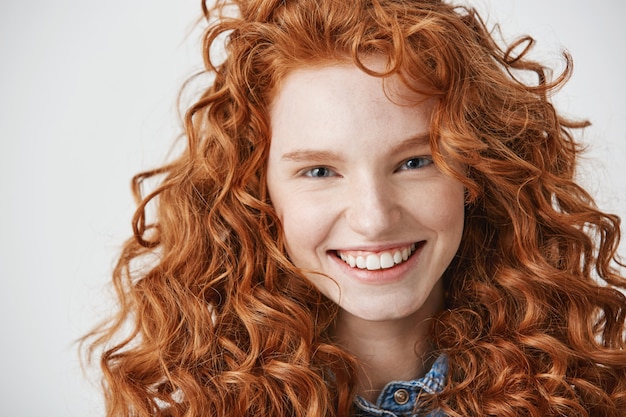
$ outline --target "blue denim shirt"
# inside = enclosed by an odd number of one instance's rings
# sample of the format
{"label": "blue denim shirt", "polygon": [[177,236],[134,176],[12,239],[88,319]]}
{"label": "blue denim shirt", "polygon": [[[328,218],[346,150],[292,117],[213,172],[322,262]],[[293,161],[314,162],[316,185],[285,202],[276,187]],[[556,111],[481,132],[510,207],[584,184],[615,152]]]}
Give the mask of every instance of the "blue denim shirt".
{"label": "blue denim shirt", "polygon": [[423,378],[410,381],[393,381],[387,384],[379,396],[375,405],[359,396],[357,396],[355,400],[356,417],[445,417],[445,414],[440,410],[434,410],[422,416],[412,412],[419,403],[420,393],[425,392],[431,394],[441,391],[444,385],[448,370],[448,360],[446,355],[440,355],[434,363],[431,368]]}

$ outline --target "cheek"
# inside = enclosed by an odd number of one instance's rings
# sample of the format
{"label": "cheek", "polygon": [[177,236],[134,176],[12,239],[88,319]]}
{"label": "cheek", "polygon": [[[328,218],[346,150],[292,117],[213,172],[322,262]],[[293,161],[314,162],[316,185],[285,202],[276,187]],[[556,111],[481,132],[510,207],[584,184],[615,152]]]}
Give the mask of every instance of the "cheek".
{"label": "cheek", "polygon": [[314,251],[322,239],[323,233],[324,218],[321,214],[323,210],[315,209],[313,205],[293,197],[283,199],[273,202],[276,211],[282,225],[285,241],[286,249],[288,254],[296,266],[305,267],[302,263],[305,258]]}
{"label": "cheek", "polygon": [[458,238],[459,240],[463,230],[465,206],[465,194],[463,185],[457,181],[440,188],[432,193],[432,204],[429,205],[429,217],[432,228],[439,232],[449,234],[451,239]]}

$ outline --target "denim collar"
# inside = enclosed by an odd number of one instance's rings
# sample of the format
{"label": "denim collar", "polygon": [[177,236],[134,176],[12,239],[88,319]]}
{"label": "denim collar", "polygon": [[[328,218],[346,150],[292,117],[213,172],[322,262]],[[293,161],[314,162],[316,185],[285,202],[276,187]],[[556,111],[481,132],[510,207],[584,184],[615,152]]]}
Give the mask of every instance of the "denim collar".
{"label": "denim collar", "polygon": [[[438,357],[424,377],[409,381],[392,381],[387,384],[381,392],[375,405],[359,396],[355,397],[355,409],[357,417],[393,417],[418,416],[417,414],[413,414],[413,410],[420,406],[420,395],[424,392],[430,394],[434,394],[442,390],[444,385],[448,370],[448,357],[443,354]],[[422,417],[438,417],[445,416],[441,410],[434,410]],[[401,399],[400,403],[397,399]]]}

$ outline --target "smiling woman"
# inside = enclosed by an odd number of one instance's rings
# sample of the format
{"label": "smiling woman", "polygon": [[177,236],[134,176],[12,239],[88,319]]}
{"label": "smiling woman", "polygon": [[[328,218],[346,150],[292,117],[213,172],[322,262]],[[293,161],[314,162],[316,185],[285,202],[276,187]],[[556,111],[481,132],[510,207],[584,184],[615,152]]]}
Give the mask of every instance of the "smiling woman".
{"label": "smiling woman", "polygon": [[[403,97],[387,96],[381,78],[368,75],[351,63],[296,70],[285,77],[270,109],[271,135],[267,169],[267,181],[269,197],[283,228],[286,250],[294,265],[308,272],[307,277],[322,293],[341,307],[338,323],[350,315],[368,321],[391,320],[387,325],[406,328],[409,324],[398,322],[410,318],[412,326],[426,328],[423,332],[415,332],[415,341],[428,334],[429,320],[443,305],[443,299],[428,297],[457,251],[462,234],[464,217],[464,190],[461,182],[439,171],[432,161],[429,138],[432,103],[425,96]],[[387,79],[395,92],[400,90],[401,80]],[[384,71],[384,60],[371,63]],[[434,306],[424,305],[426,298]]]}
{"label": "smiling woman", "polygon": [[[580,150],[573,133],[587,124],[570,121],[556,112],[548,97],[568,79],[572,62],[566,54],[564,73],[550,81],[547,68],[527,58],[529,37],[501,49],[474,10],[436,1],[236,0],[237,13],[224,1],[205,11],[210,24],[205,36],[205,61],[215,80],[186,114],[187,147],[174,162],[134,178],[140,203],[134,219],[135,235],[127,242],[113,277],[122,307],[108,325],[93,332],[93,348],[106,346],[102,359],[109,416],[515,416],[622,416],[626,410],[625,280],[618,272],[619,217],[598,210],[588,193],[573,180]],[[223,35],[227,38],[225,60],[217,61],[211,52]],[[161,183],[147,197],[140,193],[142,182],[155,176]],[[156,223],[147,223],[146,206],[156,204]],[[156,259],[145,268],[136,268],[147,259]]]}
{"label": "smiling woman", "polygon": [[[461,238],[464,219],[464,188],[460,181],[440,172],[433,163],[429,142],[430,123],[433,103],[424,96],[404,97],[388,96],[381,78],[368,75],[351,63],[296,70],[285,77],[270,109],[271,136],[267,169],[267,183],[270,200],[282,225],[286,251],[293,264],[303,270],[309,281],[340,308],[331,333],[337,343],[356,354],[358,336],[370,332],[372,337],[358,342],[359,348],[371,353],[363,356],[358,393],[373,403],[388,381],[422,377],[431,363],[431,347],[419,341],[428,340],[431,319],[444,305],[441,277],[457,251]],[[394,367],[389,359],[377,366],[373,359],[380,362],[382,356],[399,360],[408,356],[416,359]],[[378,330],[383,322],[387,336],[384,346],[377,347],[371,342],[380,336]],[[401,80],[393,78],[385,80],[395,91],[401,91]],[[397,351],[388,342],[391,337],[404,339]],[[377,70],[384,70],[384,60],[372,61]]]}

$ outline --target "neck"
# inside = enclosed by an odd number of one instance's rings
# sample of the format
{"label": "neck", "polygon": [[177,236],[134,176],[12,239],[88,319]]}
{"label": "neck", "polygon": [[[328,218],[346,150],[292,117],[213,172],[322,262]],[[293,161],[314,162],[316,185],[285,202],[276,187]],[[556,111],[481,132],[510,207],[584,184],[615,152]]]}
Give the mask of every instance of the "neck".
{"label": "neck", "polygon": [[337,343],[357,357],[360,365],[358,379],[359,383],[357,394],[371,402],[375,402],[382,389],[389,381],[410,380],[424,376],[434,360],[430,338],[430,319],[443,307],[443,285],[438,285],[433,290],[422,308],[408,316],[396,319],[380,321],[364,320],[341,309],[336,322],[334,336]]}

